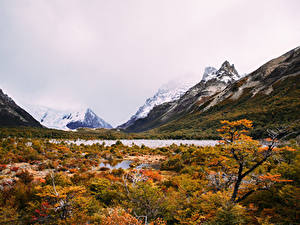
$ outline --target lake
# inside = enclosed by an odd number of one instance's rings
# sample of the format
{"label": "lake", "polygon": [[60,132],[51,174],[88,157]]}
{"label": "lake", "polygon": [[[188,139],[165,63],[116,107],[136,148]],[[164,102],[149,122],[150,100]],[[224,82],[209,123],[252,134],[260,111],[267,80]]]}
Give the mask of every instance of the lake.
{"label": "lake", "polygon": [[[219,143],[215,140],[159,140],[139,139],[128,140],[126,139],[122,139],[120,140],[124,145],[129,146],[135,145],[140,146],[144,145],[151,148],[165,147],[174,144],[179,145],[181,144],[186,145],[207,146],[213,146]],[[102,144],[103,142],[106,146],[110,146],[116,143],[116,140],[78,140],[74,141],[70,140],[67,140],[66,143],[72,143],[78,145],[82,144],[89,145],[95,144],[97,143]]]}
{"label": "lake", "polygon": [[98,167],[105,167],[111,169],[118,169],[120,168],[125,169],[129,169],[132,162],[133,161],[126,160],[124,160],[120,162],[115,165],[112,165],[108,162],[104,162],[100,163]]}
{"label": "lake", "polygon": [[[118,168],[124,169],[128,169],[130,168],[133,161],[129,160],[124,160],[120,162],[115,164],[116,165],[109,164],[111,163],[107,161],[105,162],[101,162],[97,168],[99,169],[100,168],[104,167],[110,169],[110,170],[115,169],[120,169]],[[138,165],[136,166],[132,166],[136,169],[151,168],[155,168],[158,166],[154,164],[142,163]]]}

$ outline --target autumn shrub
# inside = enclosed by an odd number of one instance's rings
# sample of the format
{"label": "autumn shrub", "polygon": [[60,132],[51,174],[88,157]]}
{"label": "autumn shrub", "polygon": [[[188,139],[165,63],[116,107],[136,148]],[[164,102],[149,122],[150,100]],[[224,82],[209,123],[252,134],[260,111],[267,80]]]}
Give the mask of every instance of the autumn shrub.
{"label": "autumn shrub", "polygon": [[21,182],[17,182],[14,186],[12,190],[11,190],[14,196],[15,205],[19,210],[23,210],[27,205],[29,202],[33,200],[36,193],[34,189],[34,186],[26,184]]}
{"label": "autumn shrub", "polygon": [[183,168],[184,168],[184,165],[182,159],[181,160],[180,156],[173,156],[175,157],[171,157],[169,160],[162,163],[161,168],[163,170],[172,170],[178,172]]}
{"label": "autumn shrub", "polygon": [[71,179],[72,183],[77,184],[84,184],[89,182],[90,180],[91,179],[95,177],[95,174],[93,173],[82,173],[77,171],[71,178],[70,176],[70,181]]}
{"label": "autumn shrub", "polygon": [[47,185],[53,185],[53,181],[54,182],[56,186],[57,185],[64,187],[65,186],[71,186],[73,184],[69,176],[66,175],[62,172],[58,172],[60,173],[50,174],[52,173],[47,174],[46,178],[45,176],[46,184]]}
{"label": "autumn shrub", "polygon": [[46,185],[44,186],[36,186],[35,189],[36,192],[35,197],[38,201],[32,202],[28,208],[28,209],[31,214],[31,223],[44,224],[70,224],[69,221],[73,223],[72,218],[77,218],[79,223],[84,222],[81,220],[87,221],[87,215],[86,205],[90,200],[85,198],[86,191],[84,187],[80,186],[70,186],[64,187],[57,185]]}
{"label": "autumn shrub", "polygon": [[124,210],[123,208],[118,207],[116,208],[108,209],[108,213],[102,218],[102,223],[101,221],[100,225],[141,225],[145,224],[143,221],[139,220],[133,216],[129,213]]}
{"label": "autumn shrub", "polygon": [[159,217],[163,217],[166,212],[167,203],[166,198],[161,188],[148,181],[144,182],[141,181],[129,187],[127,196],[128,200],[127,207],[132,209],[134,213],[138,216],[147,216],[149,221],[154,220]]}
{"label": "autumn shrub", "polygon": [[195,167],[191,166],[186,166],[180,171],[182,174],[186,174],[195,175],[196,170]]}
{"label": "autumn shrub", "polygon": [[69,169],[65,166],[60,166],[62,167],[59,167],[57,171],[67,171]]}
{"label": "autumn shrub", "polygon": [[18,224],[20,223],[19,216],[20,216],[18,211],[17,208],[10,205],[8,206],[3,206],[5,207],[0,206],[0,223],[3,224],[8,224],[6,225],[14,224]]}
{"label": "autumn shrub", "polygon": [[120,168],[116,169],[114,169],[110,172],[115,176],[119,176],[119,177],[123,175],[124,173],[124,169]]}
{"label": "autumn shrub", "polygon": [[38,152],[33,149],[30,149],[27,154],[22,157],[27,161],[34,160],[42,160],[43,158],[43,156]]}
{"label": "autumn shrub", "polygon": [[141,172],[142,174],[150,179],[152,179],[154,181],[161,181],[162,179],[162,177],[158,171],[152,170],[146,169],[148,170],[141,170]]}
{"label": "autumn shrub", "polygon": [[6,170],[7,165],[5,164],[0,164],[0,171],[4,170],[5,168]]}
{"label": "autumn shrub", "polygon": [[124,195],[121,190],[122,186],[116,183],[112,183],[112,182],[105,178],[96,178],[90,183],[89,188],[91,194],[95,196],[95,198],[107,206],[117,202],[123,199],[124,199]]}
{"label": "autumn shrub", "polygon": [[48,167],[52,169],[58,169],[61,162],[60,160],[52,160],[48,162]]}
{"label": "autumn shrub", "polygon": [[211,219],[212,220],[203,224],[212,225],[235,225],[248,224],[249,221],[247,221],[247,216],[245,216],[245,209],[244,209],[239,205],[235,205],[231,203],[228,203],[217,209],[215,216]]}
{"label": "autumn shrub", "polygon": [[79,171],[76,169],[69,169],[70,174],[71,173],[75,173]]}
{"label": "autumn shrub", "polygon": [[28,172],[28,170],[23,170],[19,172],[16,175],[20,180],[22,182],[25,184],[28,184],[33,181],[33,175]]}
{"label": "autumn shrub", "polygon": [[14,167],[16,166],[12,167],[11,166],[10,171],[15,172],[17,172],[19,169],[19,167]]}
{"label": "autumn shrub", "polygon": [[38,170],[40,171],[44,170],[48,168],[48,164],[46,163],[42,163],[38,165]]}
{"label": "autumn shrub", "polygon": [[88,167],[86,165],[82,164],[79,169],[81,173],[82,172],[83,173],[88,171]]}
{"label": "autumn shrub", "polygon": [[224,192],[210,192],[204,193],[198,192],[194,192],[191,196],[188,202],[184,203],[187,204],[183,209],[178,210],[176,218],[182,223],[191,224],[206,224],[213,225],[217,224],[219,225],[224,224],[228,225],[233,224],[249,224],[248,216],[247,212],[245,208],[237,204],[232,203],[229,198],[228,193]]}

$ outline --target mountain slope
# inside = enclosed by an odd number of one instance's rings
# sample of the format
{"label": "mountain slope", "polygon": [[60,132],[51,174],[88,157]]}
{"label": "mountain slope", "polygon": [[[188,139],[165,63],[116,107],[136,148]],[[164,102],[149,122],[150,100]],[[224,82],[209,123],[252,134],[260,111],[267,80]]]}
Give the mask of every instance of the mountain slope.
{"label": "mountain slope", "polygon": [[33,116],[45,126],[49,128],[59,129],[63,130],[76,129],[80,127],[93,128],[112,128],[112,126],[96,115],[91,109],[76,111],[61,111],[42,106],[26,106]]}
{"label": "mountain slope", "polygon": [[218,92],[222,91],[228,85],[232,83],[240,77],[233,65],[230,65],[228,61],[225,61],[222,65],[218,71],[212,67],[206,67],[202,80],[197,84],[191,88],[177,100],[164,103],[156,106],[150,111],[146,117],[138,119],[133,123],[126,127],[126,131],[131,132],[139,132],[148,130],[156,127],[166,123],[183,115],[191,111],[194,104],[198,102],[205,101],[211,96]]}
{"label": "mountain slope", "polygon": [[290,128],[291,135],[298,135],[300,130],[300,81],[300,46],[277,58],[270,61],[259,68],[247,76],[232,84],[219,93],[209,98],[205,101],[199,101],[193,105],[191,113],[187,114],[151,131],[156,133],[169,135],[173,137],[179,136],[192,135],[200,137],[198,138],[212,137],[216,135],[215,131],[220,125],[219,121],[224,119],[231,120],[246,118],[254,121],[254,129],[252,135],[257,138],[265,135],[266,129],[283,126]]}
{"label": "mountain slope", "polygon": [[9,97],[0,89],[0,127],[5,127],[10,126],[11,127],[21,126],[42,127],[40,123],[33,118],[30,114],[20,107]]}
{"label": "mountain slope", "polygon": [[134,115],[125,123],[117,127],[120,129],[126,129],[131,126],[138,120],[147,117],[149,113],[154,107],[162,104],[168,102],[174,101],[178,99],[191,87],[190,82],[184,81],[172,81],[167,84],[162,86],[155,94],[153,97],[147,99],[144,105],[142,105]]}

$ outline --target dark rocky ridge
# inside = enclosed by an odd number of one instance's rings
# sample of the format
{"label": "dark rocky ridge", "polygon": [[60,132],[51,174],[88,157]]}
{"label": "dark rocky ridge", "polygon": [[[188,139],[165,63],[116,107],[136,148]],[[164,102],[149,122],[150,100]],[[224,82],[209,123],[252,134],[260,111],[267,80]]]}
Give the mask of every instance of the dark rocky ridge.
{"label": "dark rocky ridge", "polygon": [[2,90],[0,88],[0,126],[3,127],[8,127],[25,126],[38,127],[42,127],[42,125],[23,109],[16,104],[12,99],[5,94],[4,94]]}

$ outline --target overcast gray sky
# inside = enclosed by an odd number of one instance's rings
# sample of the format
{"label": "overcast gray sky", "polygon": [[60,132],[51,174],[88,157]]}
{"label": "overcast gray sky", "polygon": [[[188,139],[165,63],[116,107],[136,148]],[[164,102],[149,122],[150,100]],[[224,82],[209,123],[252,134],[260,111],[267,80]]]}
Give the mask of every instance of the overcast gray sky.
{"label": "overcast gray sky", "polygon": [[300,45],[300,0],[294,0],[151,0],[0,0],[0,87],[19,104],[38,104],[60,109],[75,109],[88,106],[104,119],[114,125],[124,122],[144,103],[145,99],[153,95],[160,86],[170,80],[189,75],[196,81],[200,81],[205,66],[219,67],[224,60],[234,63],[239,73],[249,73],[265,62],[286,52]]}

